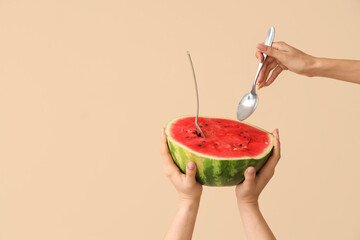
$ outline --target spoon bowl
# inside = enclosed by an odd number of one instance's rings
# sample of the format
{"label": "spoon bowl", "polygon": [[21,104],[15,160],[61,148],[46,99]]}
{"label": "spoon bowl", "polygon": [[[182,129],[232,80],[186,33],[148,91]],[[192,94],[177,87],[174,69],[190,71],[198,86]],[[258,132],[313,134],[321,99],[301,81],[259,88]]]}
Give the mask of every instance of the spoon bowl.
{"label": "spoon bowl", "polygon": [[256,93],[249,92],[243,96],[239,103],[237,111],[237,119],[241,121],[245,119],[252,114],[255,110],[258,104],[258,97]]}

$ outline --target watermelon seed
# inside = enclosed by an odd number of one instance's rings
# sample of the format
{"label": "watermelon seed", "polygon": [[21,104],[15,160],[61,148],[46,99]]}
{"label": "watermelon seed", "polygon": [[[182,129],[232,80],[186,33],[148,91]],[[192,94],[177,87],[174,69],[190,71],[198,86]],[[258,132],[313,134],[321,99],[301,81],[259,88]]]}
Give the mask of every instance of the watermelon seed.
{"label": "watermelon seed", "polygon": [[220,121],[216,121],[218,123],[222,123]]}
{"label": "watermelon seed", "polygon": [[240,147],[242,147],[242,144],[239,144]]}
{"label": "watermelon seed", "polygon": [[237,150],[237,148],[232,149],[235,150]]}
{"label": "watermelon seed", "polygon": [[205,124],[205,126],[208,126],[208,124]]}
{"label": "watermelon seed", "polygon": [[206,141],[203,141],[203,143],[206,143]]}
{"label": "watermelon seed", "polygon": [[186,138],[189,138],[189,136],[186,136]]}
{"label": "watermelon seed", "polygon": [[244,138],[247,138],[245,135]]}
{"label": "watermelon seed", "polygon": [[265,142],[265,144],[268,144],[268,142]]}
{"label": "watermelon seed", "polygon": [[243,134],[243,132],[240,132],[240,134]]}
{"label": "watermelon seed", "polygon": [[215,143],[216,146],[219,144]]}
{"label": "watermelon seed", "polygon": [[201,147],[203,145],[199,144],[197,146]]}
{"label": "watermelon seed", "polygon": [[191,132],[199,137],[201,137],[201,134],[196,132],[196,131]]}
{"label": "watermelon seed", "polygon": [[248,151],[251,149],[246,148],[247,152]]}

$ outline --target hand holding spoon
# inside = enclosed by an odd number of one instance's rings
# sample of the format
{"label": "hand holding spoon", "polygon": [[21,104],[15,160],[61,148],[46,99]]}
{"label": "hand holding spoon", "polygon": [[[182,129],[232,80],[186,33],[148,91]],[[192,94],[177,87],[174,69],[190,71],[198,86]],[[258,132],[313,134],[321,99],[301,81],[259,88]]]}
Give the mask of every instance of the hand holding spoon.
{"label": "hand holding spoon", "polygon": [[[267,57],[267,55],[263,53],[264,59],[262,63],[259,63],[258,69],[253,83],[252,90],[248,93],[243,96],[238,105],[237,112],[237,120],[242,121],[249,117],[255,110],[258,104],[258,97],[256,93],[256,82],[260,72]],[[274,38],[275,31],[274,27],[271,27],[268,32],[266,38],[265,45],[270,46],[271,46]]]}

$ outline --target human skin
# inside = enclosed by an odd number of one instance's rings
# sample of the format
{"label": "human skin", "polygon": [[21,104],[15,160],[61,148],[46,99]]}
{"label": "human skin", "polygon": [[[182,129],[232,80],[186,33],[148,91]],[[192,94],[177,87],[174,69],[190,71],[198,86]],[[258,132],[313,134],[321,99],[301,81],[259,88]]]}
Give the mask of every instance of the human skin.
{"label": "human skin", "polygon": [[264,58],[262,53],[268,54],[268,56],[260,73],[257,82],[259,89],[272,84],[282,71],[287,70],[302,75],[310,77],[324,77],[360,84],[360,60],[335,59],[315,57],[305,53],[291,46],[284,42],[274,42],[271,47],[262,44],[258,44],[255,55],[260,62],[263,62]]}
{"label": "human skin", "polygon": [[280,158],[280,150],[279,133],[277,129],[273,133],[275,137],[273,153],[259,173],[257,175],[254,167],[249,167],[245,172],[245,180],[243,183],[236,186],[235,190],[238,208],[246,234],[248,240],[271,240],[276,239],[270,228],[266,222],[260,210],[258,200],[261,193],[272,177],[276,166]]}
{"label": "human skin", "polygon": [[[195,178],[196,170],[196,166],[192,161],[187,164],[186,175],[180,172],[179,168],[175,164],[170,153],[168,148],[166,136],[163,128],[161,131],[161,155],[163,162],[164,171],[175,187],[179,195],[180,202],[178,211],[165,237],[166,240],[176,240],[180,239],[184,240],[188,240],[192,238],[194,228],[199,207],[202,190],[202,185],[197,182]],[[261,240],[276,239],[261,213],[259,208],[258,199],[260,194],[271,178],[274,174],[274,170],[280,158],[280,147],[278,130],[276,129],[273,133],[275,137],[274,144],[274,149],[272,154],[260,172],[256,175],[254,167],[249,167],[245,173],[245,179],[243,183],[236,186],[235,190],[238,207],[248,239],[257,239]]]}
{"label": "human skin", "polygon": [[186,170],[186,174],[183,174],[176,165],[173,160],[168,148],[166,135],[163,127],[161,130],[161,149],[160,149],[165,175],[169,178],[179,194],[179,209],[164,239],[167,240],[190,240],[192,236],[200,203],[202,191],[202,185],[196,181],[195,177],[196,171],[196,166],[194,162],[189,162]]}

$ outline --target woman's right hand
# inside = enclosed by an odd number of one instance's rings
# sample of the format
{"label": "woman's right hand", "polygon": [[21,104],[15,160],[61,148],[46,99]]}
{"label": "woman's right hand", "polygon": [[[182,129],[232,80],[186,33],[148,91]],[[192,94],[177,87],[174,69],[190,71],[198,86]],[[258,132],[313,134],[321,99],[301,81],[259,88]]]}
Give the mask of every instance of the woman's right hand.
{"label": "woman's right hand", "polygon": [[[295,73],[307,76],[312,76],[312,68],[315,62],[315,58],[289,45],[284,42],[274,42],[271,47],[267,46],[263,44],[258,44],[257,49],[255,55],[260,62],[263,62],[264,58],[262,53],[267,54],[267,58],[259,75],[257,82],[259,89],[265,86],[271,85],[281,72],[285,70],[289,70]],[[272,72],[270,76],[271,70]]]}

